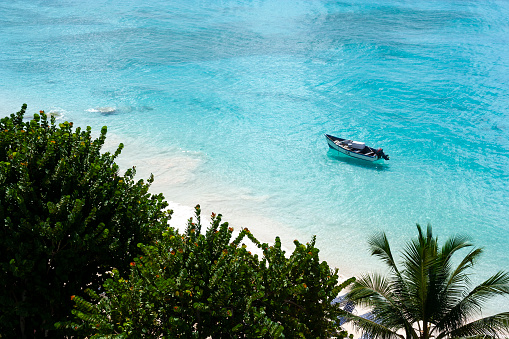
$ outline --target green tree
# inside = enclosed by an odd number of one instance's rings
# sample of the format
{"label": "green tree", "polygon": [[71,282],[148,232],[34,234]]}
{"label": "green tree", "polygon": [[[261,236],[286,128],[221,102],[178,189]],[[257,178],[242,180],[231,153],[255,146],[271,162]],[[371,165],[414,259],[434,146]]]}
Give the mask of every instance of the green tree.
{"label": "green tree", "polygon": [[[475,248],[467,236],[455,236],[448,239],[443,246],[439,247],[438,238],[433,237],[432,228],[429,224],[425,234],[418,224],[418,237],[407,244],[403,253],[400,268],[396,263],[385,233],[374,235],[369,241],[371,252],[388,266],[390,273],[389,278],[379,274],[366,274],[355,282],[346,298],[359,304],[372,309],[372,316],[366,319],[358,316],[350,315],[355,325],[374,338],[405,338],[410,339],[484,337],[497,337],[507,333],[509,326],[509,311],[486,317],[479,317],[486,302],[496,297],[509,295],[509,273],[500,271],[476,287],[470,288],[469,272],[482,252],[481,248]],[[453,261],[453,255],[461,249],[471,248],[456,266]]]}
{"label": "green tree", "polygon": [[267,317],[285,326],[284,336],[288,338],[329,338],[337,334],[337,319],[340,314],[339,305],[332,303],[343,287],[351,283],[354,279],[347,280],[343,285],[338,285],[337,270],[332,272],[325,261],[319,262],[319,251],[315,246],[315,236],[312,241],[304,245],[295,240],[295,249],[288,259],[281,249],[280,239],[276,238],[274,246],[269,247],[262,245],[264,256],[260,266],[263,287],[265,292],[262,301]]}
{"label": "green tree", "polygon": [[73,130],[73,124],[66,122],[56,125],[54,117],[49,121],[44,112],[30,120],[24,119],[26,104],[20,111],[0,120],[0,332],[3,337],[41,337],[49,335],[55,330],[54,323],[70,316],[73,303],[70,296],[81,292],[85,285],[95,289],[104,282],[104,273],[116,266],[122,273],[139,251],[138,242],[150,243],[166,225],[169,214],[163,210],[168,206],[161,195],[152,195],[148,192],[152,177],[147,182],[134,180],[135,172],[134,168],[121,175],[114,161],[123,148],[121,143],[114,154],[100,152],[106,137],[106,127],[102,127],[99,138],[91,138],[91,128]]}
{"label": "green tree", "polygon": [[[278,238],[272,247],[260,243],[247,229],[243,229],[238,236],[233,237],[233,229],[226,223],[221,223],[221,215],[212,215],[211,224],[205,233],[201,233],[200,207],[196,206],[196,220],[190,219],[187,228],[183,234],[169,227],[164,233],[161,241],[153,245],[140,245],[144,253],[130,264],[130,275],[126,278],[114,270],[101,291],[87,289],[88,297],[75,297],[77,318],[75,322],[61,325],[76,330],[77,334],[94,337],[129,338],[154,337],[179,338],[273,338],[281,337],[294,338],[329,338],[335,335],[342,337],[345,333],[337,333],[336,321],[339,307],[331,303],[345,285],[338,285],[337,270],[331,271],[325,262],[319,262],[318,251],[314,246],[314,242],[304,245],[295,241],[296,249],[289,258],[285,257]],[[247,238],[264,251],[263,260],[250,253],[243,242]]]}

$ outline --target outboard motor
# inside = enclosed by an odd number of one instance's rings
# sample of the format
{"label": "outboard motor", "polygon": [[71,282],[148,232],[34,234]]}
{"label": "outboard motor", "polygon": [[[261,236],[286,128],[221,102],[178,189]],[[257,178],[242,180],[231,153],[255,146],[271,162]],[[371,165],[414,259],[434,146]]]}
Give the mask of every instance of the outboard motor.
{"label": "outboard motor", "polygon": [[389,156],[384,153],[382,148],[378,148],[380,149],[377,149],[375,153],[376,153],[376,154],[379,159],[382,158],[385,160],[389,160]]}

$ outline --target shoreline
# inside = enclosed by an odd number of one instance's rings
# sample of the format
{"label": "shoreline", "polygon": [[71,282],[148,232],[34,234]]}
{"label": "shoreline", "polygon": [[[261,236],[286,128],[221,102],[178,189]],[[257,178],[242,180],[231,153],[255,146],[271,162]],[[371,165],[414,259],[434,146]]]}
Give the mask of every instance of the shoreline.
{"label": "shoreline", "polygon": [[[169,222],[170,226],[175,228],[182,232],[184,231],[190,218],[195,216],[195,211],[194,207],[183,205],[179,203],[167,200],[169,209],[173,210],[172,216]],[[252,233],[261,243],[268,243],[270,246],[274,244],[275,237],[279,236],[281,238],[282,248],[287,256],[293,253],[293,242],[289,243],[286,241],[288,237],[284,237],[275,233],[271,239],[268,238],[268,233],[266,233],[262,236],[258,235],[258,228],[254,226]],[[260,258],[264,253],[253,243],[248,238],[244,238],[247,240],[245,244],[249,250],[254,254],[258,254]],[[208,208],[203,209],[203,207],[200,203],[202,210],[201,219],[202,217],[202,227],[209,227],[210,213]],[[232,219],[223,217],[222,222],[228,222],[233,229],[233,238],[237,236],[244,227],[237,225],[236,227],[234,219],[232,222],[224,219]],[[320,257],[320,261],[326,261],[330,268],[333,270],[337,268],[340,283],[350,278],[340,273],[339,268],[332,265],[324,258]],[[302,242],[302,239],[297,239]]]}
{"label": "shoreline", "polygon": [[[222,215],[222,223],[227,222],[234,230],[234,237],[238,234],[240,229],[248,228],[261,243],[273,244],[276,237],[281,239],[282,248],[288,255],[293,252],[295,239],[302,243],[308,242],[316,235],[316,246],[320,251],[320,261],[326,261],[331,269],[337,268],[341,282],[359,273],[352,268],[332,258],[329,251],[325,250],[326,244],[316,230],[300,229],[291,226],[291,222],[283,222],[270,218],[271,214],[265,211],[269,197],[257,195],[246,189],[235,187],[230,187],[228,182],[217,182],[213,180],[205,180],[198,174],[207,163],[206,154],[183,151],[177,148],[169,148],[163,151],[147,144],[141,149],[135,139],[108,131],[103,151],[114,152],[120,143],[125,145],[119,157],[115,161],[118,165],[121,173],[135,165],[136,171],[135,180],[146,180],[153,174],[154,180],[149,190],[151,194],[163,194],[169,208],[174,212],[168,224],[181,232],[185,229],[188,219],[195,216],[195,207],[198,203],[201,208],[202,227],[206,229],[210,224],[210,216],[212,212]],[[252,253],[263,254],[250,240],[248,245]],[[359,257],[358,261],[363,260]]]}

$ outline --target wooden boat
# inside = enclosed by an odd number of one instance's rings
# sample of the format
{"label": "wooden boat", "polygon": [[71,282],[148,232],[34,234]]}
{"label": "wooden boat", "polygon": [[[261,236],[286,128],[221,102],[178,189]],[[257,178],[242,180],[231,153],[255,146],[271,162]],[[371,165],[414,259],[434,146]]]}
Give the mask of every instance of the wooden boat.
{"label": "wooden boat", "polygon": [[330,148],[335,150],[348,156],[372,162],[382,159],[389,160],[389,156],[385,154],[381,148],[376,149],[366,146],[365,143],[335,137],[331,135],[325,134],[326,139]]}

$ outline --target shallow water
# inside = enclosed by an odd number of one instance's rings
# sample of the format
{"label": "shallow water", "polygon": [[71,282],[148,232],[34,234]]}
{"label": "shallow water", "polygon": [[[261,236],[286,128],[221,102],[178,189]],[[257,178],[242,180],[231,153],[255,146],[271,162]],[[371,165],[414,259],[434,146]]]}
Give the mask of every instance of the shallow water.
{"label": "shallow water", "polygon": [[[164,193],[167,199],[185,205],[201,204],[207,211],[221,212],[235,227],[252,227],[267,241],[279,233],[290,250],[294,238],[306,241],[316,234],[323,257],[347,276],[379,267],[366,250],[366,236],[383,229],[397,248],[416,233],[415,223],[431,224],[441,240],[459,232],[470,234],[477,245],[485,247],[485,255],[479,266],[477,282],[502,269],[508,269],[509,209],[509,23],[508,1],[341,1],[151,1],[98,1],[90,3],[69,0],[0,2],[0,115],[15,112],[26,101],[30,112],[53,111],[80,125],[109,126],[111,144],[126,143],[120,163],[126,167],[136,165],[142,178],[155,173],[154,191]],[[382,147],[392,159],[384,164],[372,164],[340,156],[327,149],[324,133],[366,142],[369,146]]]}

